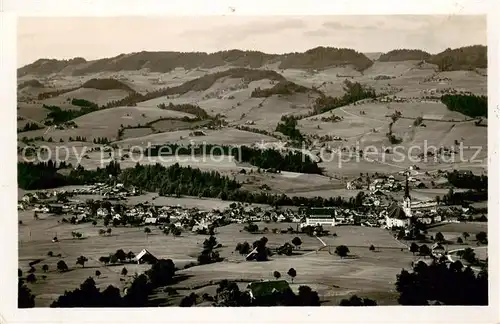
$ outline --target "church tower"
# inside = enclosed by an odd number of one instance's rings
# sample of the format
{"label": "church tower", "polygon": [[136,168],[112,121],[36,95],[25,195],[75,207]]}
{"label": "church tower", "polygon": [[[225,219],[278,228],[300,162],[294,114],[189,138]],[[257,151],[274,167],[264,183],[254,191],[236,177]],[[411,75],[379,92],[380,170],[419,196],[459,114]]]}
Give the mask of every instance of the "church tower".
{"label": "church tower", "polygon": [[405,194],[403,200],[403,209],[407,217],[412,217],[411,204],[411,198],[409,192],[409,185],[408,174],[406,174]]}

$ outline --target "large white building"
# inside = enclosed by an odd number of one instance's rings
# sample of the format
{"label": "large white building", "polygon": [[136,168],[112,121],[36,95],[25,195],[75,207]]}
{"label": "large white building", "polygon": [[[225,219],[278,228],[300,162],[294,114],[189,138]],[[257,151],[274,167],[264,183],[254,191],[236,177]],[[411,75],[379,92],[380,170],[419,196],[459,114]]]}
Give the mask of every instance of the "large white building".
{"label": "large white building", "polygon": [[319,225],[324,226],[335,226],[335,219],[336,213],[333,208],[311,208],[307,210],[306,222],[302,226],[315,226]]}

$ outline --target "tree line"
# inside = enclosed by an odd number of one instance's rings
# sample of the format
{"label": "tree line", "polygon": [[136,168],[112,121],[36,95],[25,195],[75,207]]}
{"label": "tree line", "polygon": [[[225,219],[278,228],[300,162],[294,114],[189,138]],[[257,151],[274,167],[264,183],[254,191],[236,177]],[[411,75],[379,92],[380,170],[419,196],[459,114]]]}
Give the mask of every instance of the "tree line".
{"label": "tree line", "polygon": [[467,116],[472,117],[487,117],[488,107],[488,100],[487,96],[465,95],[460,94],[454,95],[449,94],[441,96],[441,102],[446,105],[449,110],[459,112]]}
{"label": "tree line", "polygon": [[348,105],[357,101],[370,98],[376,98],[376,93],[374,89],[370,87],[361,85],[359,82],[352,82],[346,79],[343,84],[343,88],[346,93],[340,97],[335,97],[327,96],[323,95],[316,99],[314,105],[314,109],[317,114],[320,114],[331,110],[337,108]]}
{"label": "tree line", "polygon": [[284,154],[274,149],[270,148],[263,150],[246,146],[234,147],[229,146],[208,144],[194,145],[185,145],[173,143],[168,144],[153,146],[145,149],[143,153],[147,156],[157,156],[162,155],[166,156],[175,154],[180,155],[218,155],[233,156],[237,161],[249,163],[257,167],[265,169],[274,169],[277,171],[285,171],[305,173],[320,174],[323,172],[316,162],[312,161],[308,155],[298,151],[289,151]]}
{"label": "tree line", "polygon": [[283,194],[275,194],[264,192],[253,192],[241,189],[241,184],[235,180],[214,171],[202,171],[198,169],[189,167],[182,167],[177,163],[168,167],[158,164],[145,166],[137,164],[134,168],[122,170],[118,162],[112,162],[104,168],[98,168],[94,170],[86,170],[80,165],[71,171],[67,176],[57,172],[60,167],[50,162],[37,164],[26,162],[18,162],[18,184],[20,188],[28,190],[52,188],[69,185],[82,185],[100,182],[106,183],[110,180],[110,176],[118,179],[128,186],[132,185],[142,190],[159,193],[164,196],[180,196],[184,195],[231,200],[240,202],[266,204],[278,206],[331,207],[335,206],[349,208],[356,207],[355,197],[345,200],[340,196],[327,198],[319,197],[300,197],[296,196],[290,197]]}

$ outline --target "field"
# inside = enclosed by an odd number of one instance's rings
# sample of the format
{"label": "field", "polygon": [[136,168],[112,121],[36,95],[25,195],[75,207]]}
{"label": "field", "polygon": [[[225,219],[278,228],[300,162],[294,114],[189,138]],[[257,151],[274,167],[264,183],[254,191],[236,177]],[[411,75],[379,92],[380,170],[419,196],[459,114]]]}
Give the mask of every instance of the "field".
{"label": "field", "polygon": [[[438,171],[470,170],[477,174],[487,174],[488,129],[483,123],[488,119],[473,118],[449,109],[437,97],[447,91],[462,91],[480,95],[487,94],[487,76],[479,70],[442,72],[437,65],[415,60],[386,62],[376,60],[382,53],[370,53],[373,64],[361,71],[356,64],[328,65],[329,56],[321,52],[315,57],[306,57],[303,69],[289,62],[289,68],[279,68],[284,59],[253,61],[255,53],[226,52],[212,61],[194,63],[180,60],[177,66],[171,66],[177,57],[163,58],[153,53],[134,53],[100,61],[102,71],[84,70],[94,63],[70,64],[59,71],[43,72],[52,61],[45,64],[40,74],[36,64],[19,78],[18,83],[35,79],[41,83],[18,90],[17,128],[23,128],[28,122],[43,125],[42,129],[18,133],[18,150],[28,145],[45,146],[51,153],[61,147],[68,150],[67,162],[89,169],[102,168],[115,158],[122,170],[140,164],[181,165],[219,173],[239,182],[244,190],[290,196],[354,199],[362,190],[347,190],[348,182],[359,177],[401,176],[398,172],[412,169],[411,176],[423,184],[419,189],[412,185],[411,194],[413,201],[433,200],[448,193],[450,184]],[[318,239],[302,234],[276,234],[271,229],[297,228],[295,223],[258,223],[259,228],[268,227],[265,233],[251,234],[243,230],[244,224],[233,223],[216,229],[222,263],[184,267],[196,262],[206,236],[184,231],[180,237],[166,236],[157,226],[150,226],[152,234],[145,234],[143,227],[112,227],[112,235],[99,235],[98,231],[105,228],[101,219],[96,227],[88,223],[73,225],[61,222],[62,216],[42,214],[35,220],[32,211],[19,211],[19,266],[26,275],[29,268],[28,263],[41,258],[36,267],[37,282],[27,284],[36,296],[36,306],[47,307],[58,296],[79,286],[89,276],[94,277],[100,289],[112,285],[124,289],[135,274],[144,272],[149,266],[129,263],[105,266],[97,260],[120,249],[138,254],[144,247],[158,258],[170,258],[176,263],[180,280],[173,285],[181,294],[173,298],[158,288],[152,297],[158,305],[178,305],[181,298],[193,292],[215,294],[219,280],[232,279],[243,289],[251,281],[273,279],[273,272],[278,271],[291,283],[286,273],[292,266],[298,273],[290,287],[297,292],[300,285],[307,285],[318,292],[324,305],[338,305],[340,300],[353,295],[374,299],[381,305],[396,305],[398,294],[395,289],[396,275],[420,258],[409,251],[404,241],[398,241],[387,229],[358,226],[338,226],[330,229],[330,235],[323,238],[329,248],[318,250],[322,245]],[[168,143],[249,146],[266,143],[288,152],[301,150],[318,161],[323,174],[309,174],[284,171],[273,173],[250,164],[237,162],[232,156],[218,155],[215,160],[194,156],[140,158],[131,149]],[[435,223],[427,232],[434,237],[439,231],[446,237],[448,250],[477,247],[476,253],[483,261],[487,256],[487,247],[477,245],[475,234],[487,230],[487,223]],[[252,243],[264,235],[269,239],[267,246],[274,250],[298,235],[304,243],[290,256],[273,255],[268,262],[249,262],[235,251],[235,244],[246,241]],[[155,193],[147,193],[122,202],[128,205],[147,203],[158,206],[194,207],[207,210],[227,208],[233,201],[183,196],[179,198],[159,196]],[[63,129],[44,125],[49,111],[42,105],[57,105],[63,110],[81,109],[71,103],[72,99],[86,99],[102,108],[72,120],[78,127],[65,125]],[[345,103],[346,80],[375,89],[378,98],[367,98],[321,113],[332,106],[318,106],[318,97],[333,96]],[[286,115],[297,117],[296,130],[307,140],[296,144],[286,135],[276,131]],[[92,78],[116,79],[130,88],[101,90],[81,87]],[[451,158],[422,160],[417,155],[440,148],[459,150],[459,143],[463,143],[463,150]],[[158,108],[169,103],[176,105],[189,104],[204,109],[189,113]],[[342,259],[333,254],[335,247],[342,244],[349,247],[350,257]],[[79,202],[105,199],[100,195],[83,195],[74,197]],[[61,273],[55,267],[60,259],[68,264],[70,271]],[[279,88],[285,80],[307,88]],[[90,259],[83,267],[74,263],[81,254]],[[393,192],[386,193],[400,203],[404,191]],[[463,245],[455,242],[465,231],[471,235]],[[120,107],[104,108],[107,104],[124,99]],[[72,231],[82,232],[83,239],[72,239]],[[65,89],[74,90],[50,96],[46,93]],[[238,76],[219,73],[234,68]],[[98,138],[108,138],[109,144],[96,144]],[[115,152],[101,151],[102,146],[113,146]],[[258,91],[272,88],[279,92],[271,94]],[[372,150],[364,158],[358,155],[368,148]],[[126,276],[119,274],[124,266],[129,270]],[[46,273],[41,272],[43,263],[50,267]],[[62,257],[48,257],[49,250]],[[237,56],[233,67],[228,59]],[[261,71],[249,70],[257,64]],[[96,279],[96,269],[103,275]],[[377,251],[368,250],[373,243]],[[253,204],[266,209],[271,206]],[[60,242],[51,242],[56,235]],[[317,58],[320,69],[313,64]],[[19,152],[18,162],[24,158]]]}
{"label": "field", "polygon": [[[194,267],[178,271],[178,275],[185,275],[186,279],[175,285],[178,289],[205,285],[207,290],[210,282],[225,279],[237,279],[245,281],[271,279],[273,271],[277,270],[285,274],[290,267],[294,267],[298,274],[293,286],[296,290],[300,284],[306,284],[317,290],[327,304],[336,304],[340,298],[353,293],[367,297],[377,298],[381,304],[395,304],[394,282],[396,274],[403,268],[408,268],[413,258],[408,250],[401,251],[402,245],[391,237],[388,231],[376,228],[354,227],[336,227],[331,229],[338,237],[329,236],[322,239],[333,247],[340,244],[346,244],[350,249],[352,258],[342,260],[326,251],[314,252],[322,245],[317,239],[300,234],[303,244],[293,257],[273,256],[270,262],[246,262],[243,257],[234,252],[234,248],[238,242],[247,241],[251,243],[264,235],[269,239],[268,246],[272,248],[290,241],[296,235],[267,233],[259,235],[242,232],[243,225],[232,224],[217,229],[216,234],[217,240],[223,245],[219,253],[226,259],[223,264],[214,264]],[[73,225],[58,223],[56,216],[42,215],[39,220],[34,220],[31,212],[20,212],[19,219],[24,222],[19,228],[19,242],[20,266],[23,271],[29,270],[27,263],[37,259],[43,259],[37,267],[37,276],[41,277],[41,264],[50,266],[45,278],[29,286],[37,296],[37,306],[48,306],[54,297],[77,286],[88,276],[95,277],[95,271],[99,270],[103,274],[96,281],[99,287],[106,287],[109,283],[122,288],[134,273],[144,271],[147,266],[132,264],[123,265],[128,269],[128,275],[120,282],[120,273],[123,266],[117,265],[105,267],[97,261],[100,256],[106,256],[118,249],[130,250],[137,254],[143,247],[158,257],[172,259],[178,268],[195,261],[202,248],[202,243],[206,236],[193,234],[184,232],[180,237],[164,236],[160,230],[152,227],[152,234],[146,235],[142,228],[128,228],[120,227],[112,228],[112,234],[108,236],[99,236],[98,231],[103,225],[93,226],[89,224]],[[285,228],[297,225],[288,223],[257,223],[262,228]],[[64,260],[70,268],[70,272],[60,273],[56,270],[56,264],[59,259]],[[75,264],[76,258],[83,254],[89,259],[84,268]],[[84,239],[72,239],[70,233],[77,230],[83,234]],[[56,255],[62,253],[61,258],[47,256],[47,251],[51,251]],[[373,243],[377,248],[377,252],[372,252],[367,249]],[[51,243],[52,237],[57,235],[59,243]]]}

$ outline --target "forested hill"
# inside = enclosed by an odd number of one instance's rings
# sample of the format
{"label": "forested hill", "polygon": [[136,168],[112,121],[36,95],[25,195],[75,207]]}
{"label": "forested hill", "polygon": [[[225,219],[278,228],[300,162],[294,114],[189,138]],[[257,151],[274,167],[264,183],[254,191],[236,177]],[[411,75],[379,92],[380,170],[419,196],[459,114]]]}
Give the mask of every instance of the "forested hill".
{"label": "forested hill", "polygon": [[269,54],[257,51],[228,50],[213,53],[195,52],[190,53],[172,52],[143,52],[128,54],[122,54],[115,57],[89,61],[79,58],[68,60],[40,59],[17,70],[19,77],[29,74],[38,75],[44,75],[52,73],[66,73],[76,75],[81,75],[107,71],[132,71],[144,69],[148,69],[152,72],[166,73],[176,68],[195,69],[213,68],[219,66],[225,66],[253,68],[260,68],[268,64],[279,63],[278,68],[283,69],[295,68],[300,69],[323,69],[338,66],[352,66],[356,69],[362,71],[374,63],[364,55],[352,49],[327,47],[317,47],[303,53]]}

